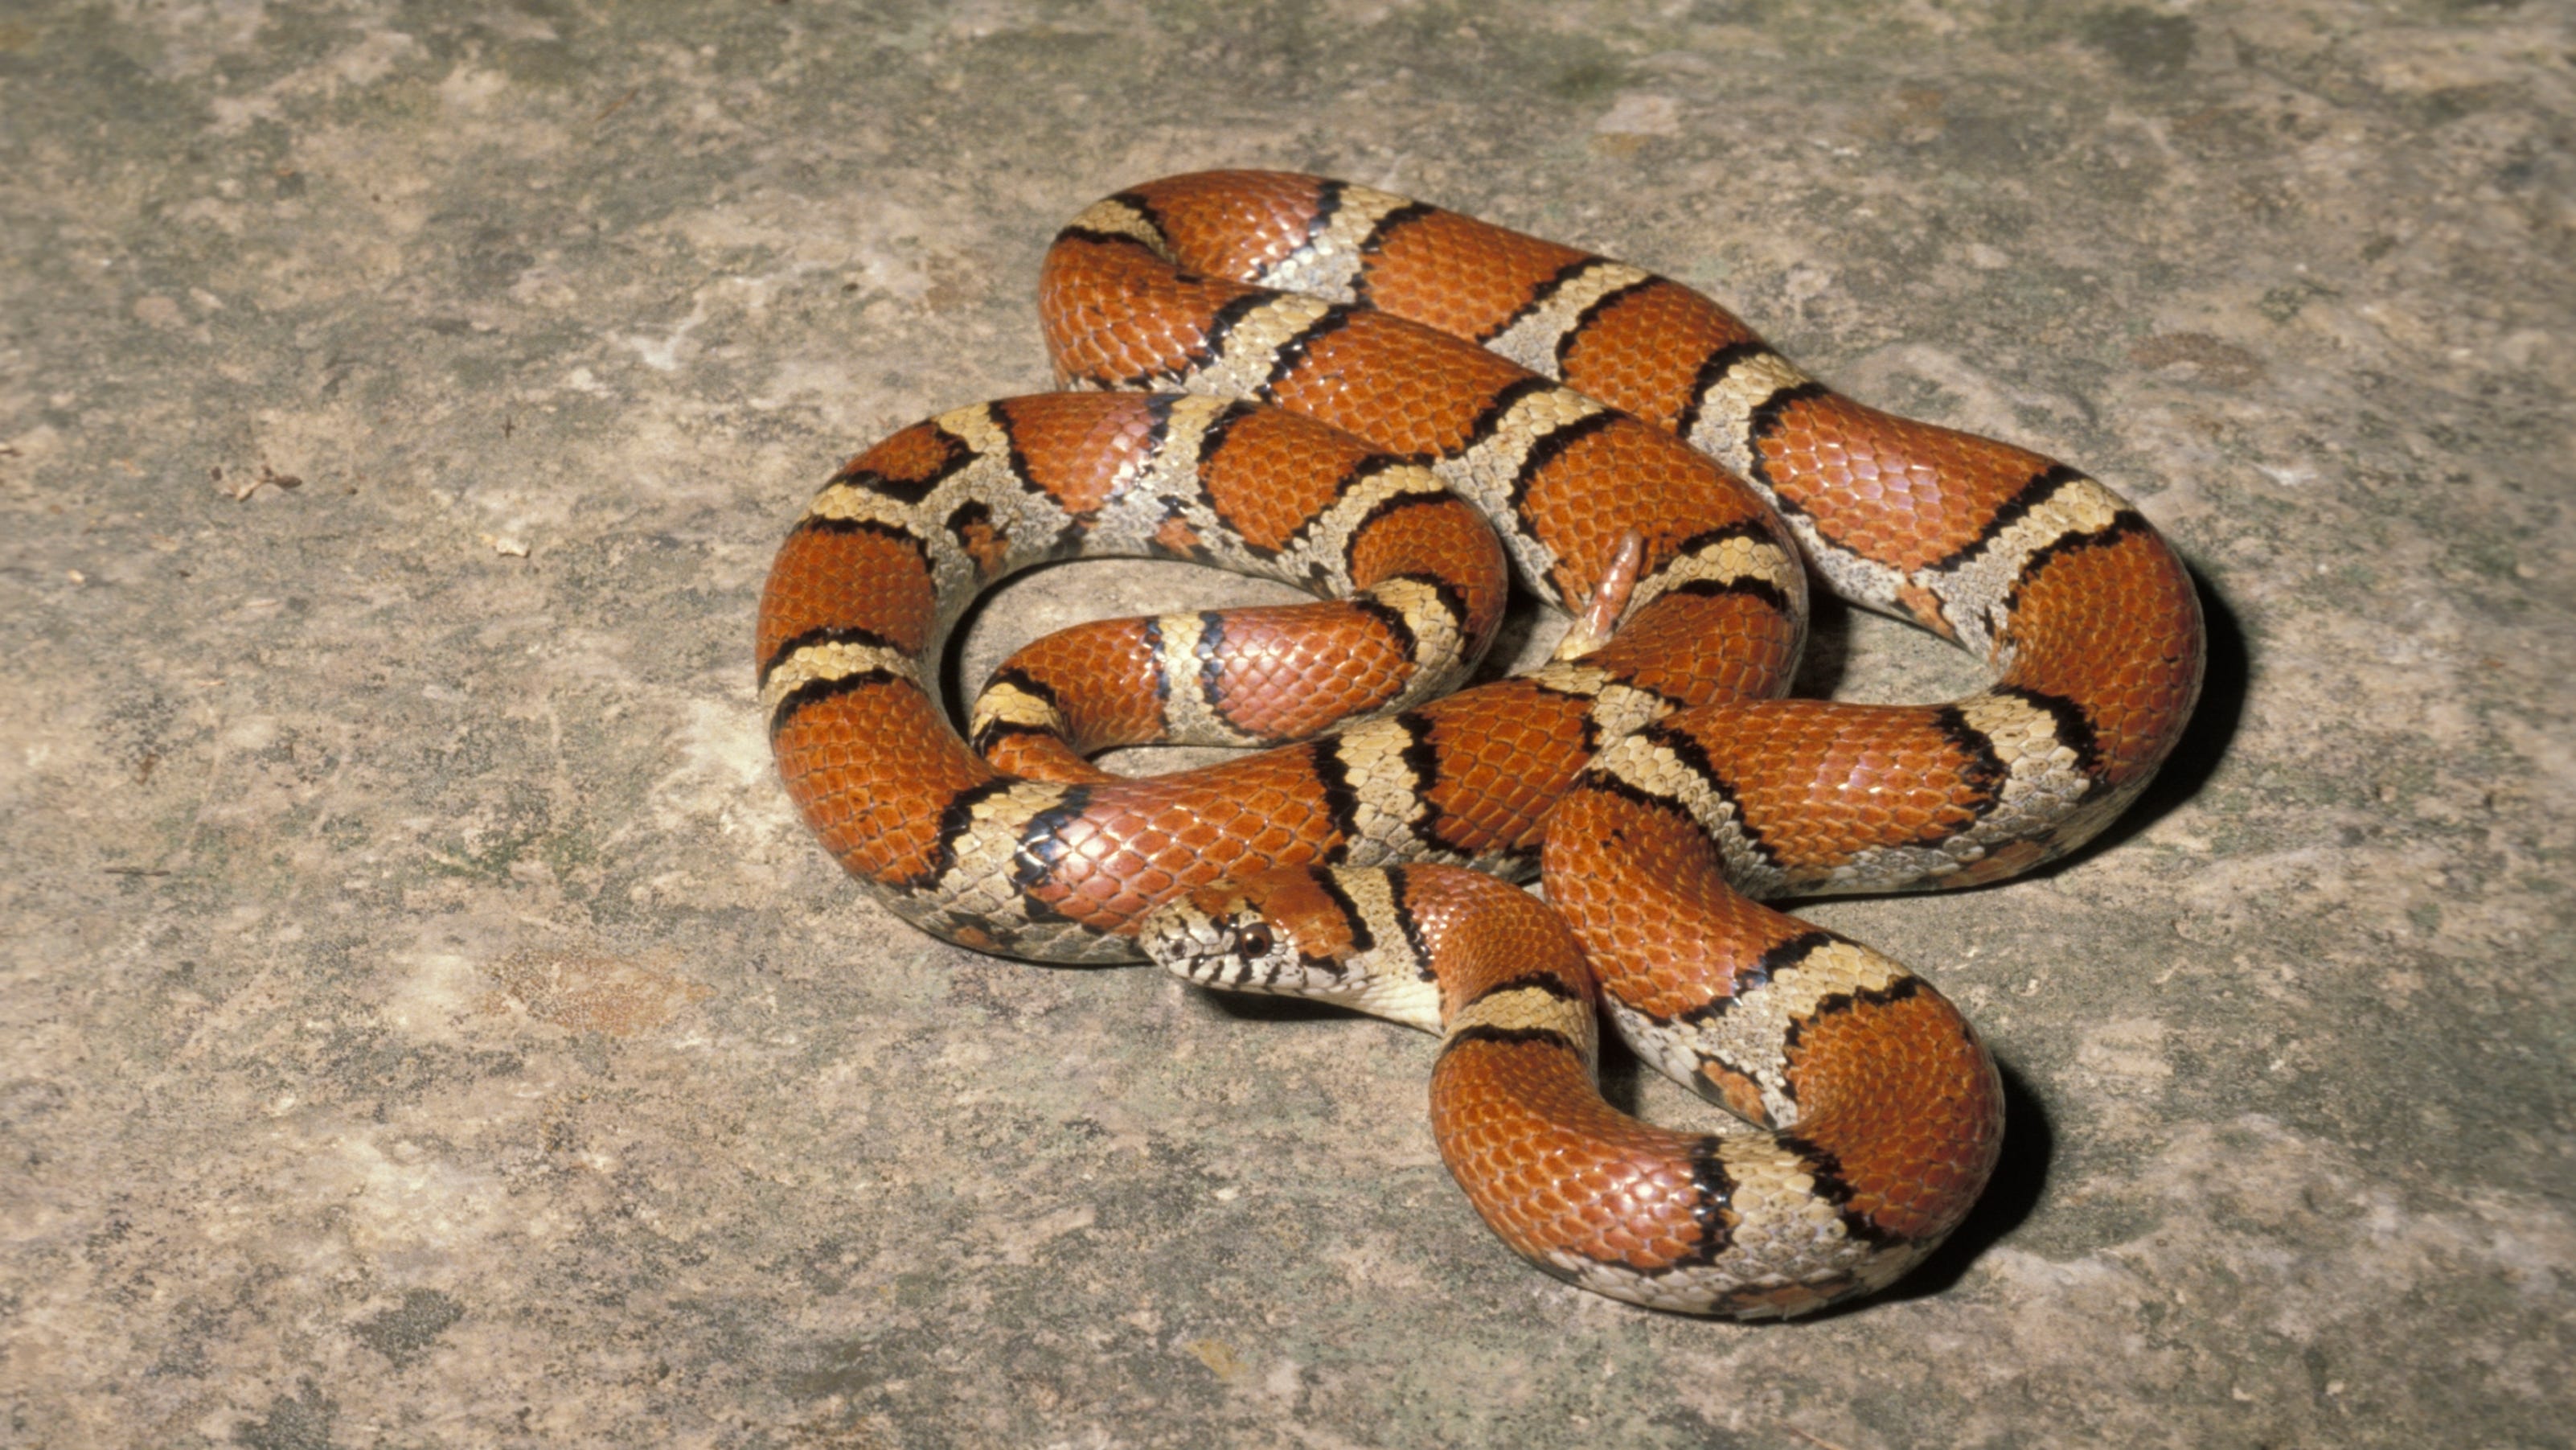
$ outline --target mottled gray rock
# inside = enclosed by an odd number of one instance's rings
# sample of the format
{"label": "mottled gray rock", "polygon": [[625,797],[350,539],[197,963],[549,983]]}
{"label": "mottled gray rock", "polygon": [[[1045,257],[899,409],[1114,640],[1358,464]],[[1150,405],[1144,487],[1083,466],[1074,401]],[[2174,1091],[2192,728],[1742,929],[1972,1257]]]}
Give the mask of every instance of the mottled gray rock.
{"label": "mottled gray rock", "polygon": [[[86,5],[39,0],[0,12],[0,936],[0,1442],[41,1446],[788,1445],[2533,1445],[2566,1443],[2571,1414],[2570,711],[2576,628],[2568,498],[2576,244],[2569,13],[2558,5],[2209,0],[2197,5],[1148,3]],[[1814,1323],[1751,1328],[1652,1316],[1547,1281],[1498,1248],[1441,1172],[1423,1122],[1429,1040],[1344,1016],[1216,1002],[1145,971],[1052,971],[981,958],[915,935],[866,902],[806,838],[772,779],[750,682],[750,615],[776,539],[836,460],[915,416],[1048,383],[1029,295],[1052,228],[1119,184],[1219,163],[1329,170],[1623,256],[1709,288],[1851,392],[2073,459],[2134,497],[2202,571],[2218,631],[2211,698],[2168,782],[2103,845],[2046,877],[1961,896],[1828,904],[1814,914],[1924,968],[1978,1016],[2016,1089],[2004,1174],[1957,1244],[1895,1297]],[[1185,571],[1110,566],[1041,576],[1000,596],[965,666],[1076,614],[1243,595]],[[1975,676],[1893,625],[1828,615],[1810,683],[1860,698],[1924,698]],[[1700,1110],[1629,1068],[1614,1089],[1671,1122]]]}

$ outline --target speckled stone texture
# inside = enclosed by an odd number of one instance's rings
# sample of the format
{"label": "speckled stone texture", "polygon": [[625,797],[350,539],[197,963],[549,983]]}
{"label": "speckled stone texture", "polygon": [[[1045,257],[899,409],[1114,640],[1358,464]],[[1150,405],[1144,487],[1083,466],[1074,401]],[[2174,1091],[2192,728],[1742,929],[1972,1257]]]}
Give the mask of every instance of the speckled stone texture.
{"label": "speckled stone texture", "polygon": [[[2565,5],[2206,0],[2199,4],[1293,3],[163,4],[20,0],[0,25],[0,1443],[33,1446],[1270,1446],[2555,1445],[2575,1422],[2569,966],[2575,543],[2566,509],[2576,364],[2575,46]],[[1812,914],[1919,967],[1973,1013],[2009,1073],[2010,1137],[1998,1182],[1953,1246],[1890,1298],[1813,1323],[1746,1328],[1640,1313],[1534,1274],[1492,1240],[1439,1168],[1425,1124],[1430,1039],[1323,1011],[1218,1002],[1152,972],[1042,970],[952,950],[874,909],[803,834],[772,775],[751,685],[751,614],[768,557],[810,490],[847,454],[917,416],[1048,382],[1029,296],[1052,229],[1123,183],[1228,163],[1336,172],[1662,269],[1729,300],[1811,370],[1865,398],[2040,447],[2128,492],[2201,571],[2216,631],[2211,690],[2168,780],[2098,848],[2042,878],[1950,897],[1830,903]],[[963,670],[1083,614],[1273,595],[1177,569],[1103,566],[1039,576],[987,609]],[[1931,698],[1976,672],[1893,625],[1827,612],[1808,683],[1853,698]],[[1678,1125],[1703,1110],[1623,1064],[1612,1093]]]}

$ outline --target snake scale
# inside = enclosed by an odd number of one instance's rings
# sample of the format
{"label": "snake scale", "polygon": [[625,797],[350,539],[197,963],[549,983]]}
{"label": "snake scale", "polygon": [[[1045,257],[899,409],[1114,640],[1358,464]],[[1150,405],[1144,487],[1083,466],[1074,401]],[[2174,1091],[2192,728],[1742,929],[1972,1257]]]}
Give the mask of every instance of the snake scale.
{"label": "snake scale", "polygon": [[[781,778],[825,848],[900,917],[976,950],[1068,963],[1152,959],[1209,986],[1322,996],[1446,1034],[1432,1085],[1435,1139],[1473,1204],[1513,1250],[1571,1283],[1655,1307],[1748,1318],[1794,1315],[1892,1282],[1961,1221],[1994,1165],[2003,1126],[1997,1073],[1970,1025],[1929,983],[1868,948],[1758,904],[1782,896],[1976,885],[2020,872],[2082,843],[2138,795],[2178,738],[2200,687],[2203,629],[2189,573],[2144,517],[2099,482],[2034,452],[1863,407],[1806,376],[1722,307],[1667,279],[1358,184],[1241,170],[1166,178],[1097,202],[1058,235],[1041,272],[1041,319],[1062,392],[964,407],[893,434],[835,473],[781,546],[759,608],[758,677]],[[1320,596],[1312,605],[1101,621],[1039,640],[995,671],[960,737],[934,687],[944,639],[976,592],[1041,561],[1104,554],[1188,559],[1287,582]],[[1848,602],[1910,620],[1985,660],[1995,682],[1949,704],[1894,706],[1782,698],[1803,642],[1810,574]],[[1598,1011],[1647,1059],[1743,1120],[1715,1135],[1664,1131],[1611,1109],[1591,1077]],[[1447,695],[1491,640],[1512,578],[1579,618],[1552,660],[1528,672]],[[1105,746],[1156,741],[1267,747],[1194,772],[1119,778],[1085,759]],[[1540,875],[1547,904],[1503,883]]]}

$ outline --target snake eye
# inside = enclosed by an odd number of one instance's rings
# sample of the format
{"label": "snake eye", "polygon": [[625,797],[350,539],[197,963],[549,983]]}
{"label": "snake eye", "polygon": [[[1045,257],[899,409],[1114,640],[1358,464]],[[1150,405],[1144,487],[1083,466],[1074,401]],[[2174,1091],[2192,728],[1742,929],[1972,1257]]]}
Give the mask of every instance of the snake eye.
{"label": "snake eye", "polygon": [[1266,923],[1254,922],[1240,929],[1238,934],[1237,955],[1248,960],[1268,955],[1273,949],[1275,942],[1271,929]]}

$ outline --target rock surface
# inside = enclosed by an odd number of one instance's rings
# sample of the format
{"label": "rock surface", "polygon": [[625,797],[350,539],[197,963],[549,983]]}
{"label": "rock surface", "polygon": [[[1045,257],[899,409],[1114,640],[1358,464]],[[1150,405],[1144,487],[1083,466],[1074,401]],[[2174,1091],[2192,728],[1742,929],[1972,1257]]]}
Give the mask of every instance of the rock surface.
{"label": "rock surface", "polygon": [[[2567,462],[2576,420],[2576,43],[2561,5],[2224,0],[2194,5],[1145,3],[99,5],[37,0],[0,19],[0,1259],[0,1442],[29,1445],[1291,1446],[2564,1445],[2576,1238],[2569,987],[2576,591]],[[777,538],[837,459],[922,414],[1048,384],[1029,295],[1049,235],[1093,197],[1147,176],[1229,163],[1326,170],[1617,254],[1709,289],[1852,393],[2074,459],[2135,499],[2202,572],[2217,632],[2210,697],[2167,783],[2102,845],[2046,877],[1958,896],[1825,904],[1812,914],[1922,967],[1977,1015],[2015,1089],[2004,1172],[1959,1241],[1893,1297],[1809,1324],[1748,1328],[1649,1315],[1557,1285],[1502,1252],[1442,1174],[1423,1121],[1429,1041],[1362,1019],[1216,1002],[1148,971],[1045,971],[918,937],[870,904],[805,837],[771,775],[747,658],[754,601]],[[1245,597],[1185,570],[1095,565],[1033,577],[987,610],[964,667],[1080,614]],[[1894,625],[1829,614],[1810,683],[1855,698],[1928,698],[1976,676]],[[1701,1110],[1627,1067],[1614,1088],[1669,1122]]]}

